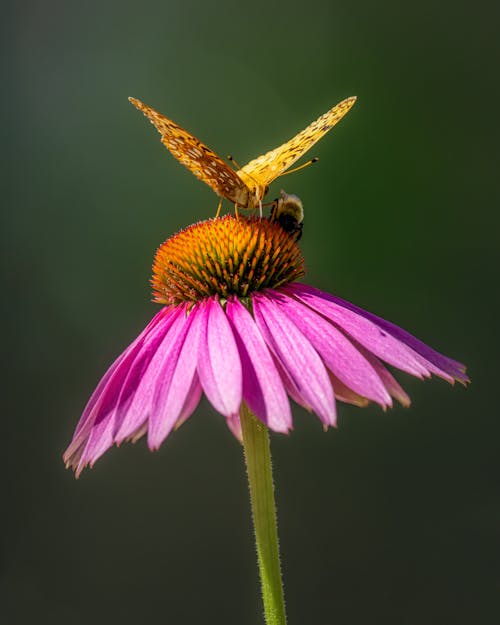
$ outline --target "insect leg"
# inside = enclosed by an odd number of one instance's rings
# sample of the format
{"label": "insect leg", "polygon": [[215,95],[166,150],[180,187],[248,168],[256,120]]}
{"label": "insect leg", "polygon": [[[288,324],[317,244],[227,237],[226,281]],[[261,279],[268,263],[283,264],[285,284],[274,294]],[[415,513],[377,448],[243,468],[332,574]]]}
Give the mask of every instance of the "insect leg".
{"label": "insect leg", "polygon": [[220,199],[217,210],[215,217],[217,219],[219,217],[221,210],[223,200],[221,199]]}

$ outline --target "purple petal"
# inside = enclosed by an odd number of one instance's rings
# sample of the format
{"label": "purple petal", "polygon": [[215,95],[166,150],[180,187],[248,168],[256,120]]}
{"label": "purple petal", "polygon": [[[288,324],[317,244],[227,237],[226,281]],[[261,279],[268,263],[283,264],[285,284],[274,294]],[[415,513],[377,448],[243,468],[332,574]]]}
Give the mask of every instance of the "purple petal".
{"label": "purple petal", "polygon": [[[117,427],[120,416],[120,399],[124,396],[124,391],[133,379],[135,383],[135,366],[139,361],[141,374],[144,369],[144,362],[149,362],[155,353],[158,346],[164,339],[176,317],[176,313],[172,313],[159,322],[140,345],[137,345],[135,361],[131,362],[127,359],[128,371],[123,367],[126,378],[115,376],[116,384],[116,400],[111,408],[105,412],[101,409],[100,404],[96,404],[97,413],[79,463],[79,471],[88,463],[92,466],[96,461],[115,441],[114,433]],[[145,414],[140,414],[133,422],[132,431],[136,431],[149,415]],[[142,382],[142,378],[139,379],[139,387]],[[135,352],[130,352],[131,357]]]}
{"label": "purple petal", "polygon": [[[336,306],[348,311],[372,323],[386,336],[390,336],[407,346],[417,360],[431,372],[449,381],[454,378],[464,383],[470,381],[465,373],[464,365],[437,352],[409,333],[396,325],[356,306],[342,299],[302,284],[297,284],[300,291],[309,293],[329,302]],[[383,356],[376,354],[385,360]],[[395,364],[388,360],[389,364]]]}
{"label": "purple petal", "polygon": [[227,302],[226,313],[232,324],[242,364],[243,374],[243,397],[254,414],[270,428],[278,432],[286,433],[292,428],[292,417],[289,402],[281,379],[264,340],[250,313],[240,302],[236,297]]}
{"label": "purple petal", "polygon": [[228,427],[231,432],[240,443],[244,442],[243,441],[243,437],[241,424],[239,416],[232,417],[226,418],[226,423]]}
{"label": "purple petal", "polygon": [[211,298],[204,303],[200,313],[200,339],[198,357],[198,373],[203,389],[209,400],[218,412],[227,417],[234,417],[238,415],[242,397],[242,376],[241,363],[235,339],[228,320],[218,300]]}
{"label": "purple petal", "polygon": [[467,370],[465,365],[434,350],[408,332],[396,325],[373,314],[355,306],[339,298],[336,298],[339,304],[345,307],[350,307],[353,311],[358,313],[369,319],[385,330],[390,334],[407,345],[427,361],[438,367],[441,371],[451,375],[455,379],[463,383],[467,383],[470,381],[465,372]]}
{"label": "purple petal", "polygon": [[334,391],[335,396],[338,400],[361,407],[365,407],[369,402],[367,398],[357,394],[349,388],[344,384],[330,372],[330,378]]}
{"label": "purple petal", "polygon": [[280,304],[273,299],[262,294],[258,294],[253,299],[253,309],[256,322],[267,344],[288,374],[304,402],[312,407],[325,425],[334,425],[336,417],[334,395],[328,374],[318,354],[310,342],[281,308]]}
{"label": "purple petal", "polygon": [[299,389],[279,360],[273,352],[272,355],[273,362],[279,374],[287,393],[297,404],[301,406],[309,412],[313,411],[311,405],[307,403],[303,397],[302,397]]}
{"label": "purple petal", "polygon": [[72,441],[64,455],[65,464],[75,467],[77,477],[86,464],[95,462],[113,443],[113,433],[116,411],[123,384],[127,377],[131,365],[146,343],[169,323],[170,315],[170,309],[165,308],[157,314],[146,328],[139,336],[110,367],[90,399],[83,414]]}
{"label": "purple petal", "polygon": [[134,362],[124,386],[124,393],[125,397],[119,406],[115,431],[115,440],[118,444],[129,437],[150,417],[154,390],[158,374],[161,369],[169,350],[177,335],[182,329],[185,312],[185,308],[181,306],[174,308],[168,320],[157,334],[151,338]]}
{"label": "purple petal", "polygon": [[143,436],[144,436],[147,431],[148,427],[148,424],[146,420],[135,432],[133,432],[126,440],[135,443]]}
{"label": "purple petal", "polygon": [[384,407],[392,404],[391,398],[375,369],[345,335],[323,317],[302,303],[285,295],[274,292],[273,297],[279,304],[282,310],[286,312],[300,330],[309,340],[319,354],[330,371],[349,388],[359,395],[367,398],[378,403]]}
{"label": "purple petal", "polygon": [[294,296],[333,322],[341,329],[381,359],[417,377],[428,376],[429,372],[421,363],[417,354],[412,350],[365,318],[339,305],[327,298],[320,296],[321,292],[301,284],[297,283],[283,288],[287,292]]}
{"label": "purple petal", "polygon": [[178,429],[191,415],[199,403],[202,393],[202,387],[197,374],[195,372],[190,388],[187,393],[186,400],[174,429]]}
{"label": "purple petal", "polygon": [[92,428],[89,435],[79,463],[81,471],[88,463],[92,467],[99,457],[105,453],[113,444],[114,411],[110,411],[101,421],[95,423]]}
{"label": "purple petal", "polygon": [[390,395],[405,407],[409,407],[411,403],[410,397],[407,394],[388,370],[374,355],[360,345],[357,345],[358,348],[372,365],[374,367],[387,390]]}
{"label": "purple petal", "polygon": [[180,418],[195,377],[197,360],[195,356],[198,352],[200,311],[199,306],[195,306],[190,310],[188,318],[182,317],[182,327],[172,343],[169,351],[165,358],[163,369],[158,373],[148,432],[148,444],[151,449],[157,449],[170,432]]}
{"label": "purple petal", "polygon": [[179,310],[175,315],[171,314],[168,319],[158,326],[157,330],[151,333],[148,338],[144,341],[140,351],[131,365],[126,379],[123,384],[117,406],[116,412],[114,434],[114,442],[119,444],[124,440],[128,440],[132,435],[137,440],[135,433],[140,425],[146,421],[148,416],[147,412],[135,411],[130,409],[136,395],[143,382],[143,378],[160,345],[170,331],[173,324],[178,317]]}
{"label": "purple petal", "polygon": [[146,327],[140,334],[122,353],[112,364],[101,379],[98,385],[86,405],[75,431],[74,439],[90,421],[92,423],[95,417],[88,419],[92,412],[94,414],[93,410],[95,405],[98,401],[102,404],[107,388],[112,377],[117,374],[122,375],[127,371],[128,364],[140,348],[143,342],[154,329],[158,323],[169,316],[171,309],[165,307],[156,314]]}

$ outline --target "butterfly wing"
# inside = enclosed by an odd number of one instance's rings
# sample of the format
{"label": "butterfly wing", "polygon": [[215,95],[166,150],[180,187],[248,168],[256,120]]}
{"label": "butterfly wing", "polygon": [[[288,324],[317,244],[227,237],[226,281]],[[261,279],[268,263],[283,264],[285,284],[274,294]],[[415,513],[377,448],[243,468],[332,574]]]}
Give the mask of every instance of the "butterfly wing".
{"label": "butterfly wing", "polygon": [[176,159],[190,170],[193,174],[212,188],[216,194],[223,197],[240,206],[246,206],[248,202],[248,196],[249,190],[233,169],[228,166],[216,153],[174,122],[137,99],[130,97],[130,102],[147,117],[160,133],[162,142]]}
{"label": "butterfly wing", "polygon": [[249,178],[264,188],[282,174],[320,139],[336,124],[342,119],[355,103],[357,97],[351,97],[344,100],[313,122],[301,132],[284,144],[249,162],[239,172],[245,180]]}

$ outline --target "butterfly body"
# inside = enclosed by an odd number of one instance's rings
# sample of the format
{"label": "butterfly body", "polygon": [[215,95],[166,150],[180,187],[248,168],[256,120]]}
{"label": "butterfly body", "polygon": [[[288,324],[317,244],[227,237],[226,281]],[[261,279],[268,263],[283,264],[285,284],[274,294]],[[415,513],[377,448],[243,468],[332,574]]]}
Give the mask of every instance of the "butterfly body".
{"label": "butterfly body", "polygon": [[239,208],[252,209],[262,206],[262,202],[272,182],[281,175],[334,126],[352,107],[356,99],[352,97],[344,100],[313,122],[308,127],[284,144],[254,159],[236,172],[218,155],[190,133],[171,120],[137,99],[129,98],[133,105],[147,117],[160,133],[162,142],[176,159],[190,170],[193,174],[212,188],[217,195],[228,200]]}

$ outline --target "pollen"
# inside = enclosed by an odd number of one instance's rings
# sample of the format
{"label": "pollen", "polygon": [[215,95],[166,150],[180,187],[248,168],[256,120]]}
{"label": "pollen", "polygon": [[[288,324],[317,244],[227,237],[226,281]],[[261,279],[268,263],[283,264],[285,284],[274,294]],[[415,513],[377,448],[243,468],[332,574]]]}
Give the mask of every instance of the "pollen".
{"label": "pollen", "polygon": [[222,300],[235,295],[240,298],[248,298],[255,292],[270,288],[275,289],[295,280],[304,274],[304,259],[294,237],[284,231],[279,224],[261,218],[226,215],[222,218],[216,218],[194,224],[176,234],[163,243],[157,251],[153,266],[152,284],[154,301],[162,304],[175,305],[187,302],[195,302],[217,294]]}

